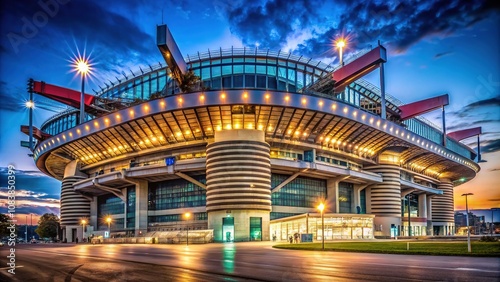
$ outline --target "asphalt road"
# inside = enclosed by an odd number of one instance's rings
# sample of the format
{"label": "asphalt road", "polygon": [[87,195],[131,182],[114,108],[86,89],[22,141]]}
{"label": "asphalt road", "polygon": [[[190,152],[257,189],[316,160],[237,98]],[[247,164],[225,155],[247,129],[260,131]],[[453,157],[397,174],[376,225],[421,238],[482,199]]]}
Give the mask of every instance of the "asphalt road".
{"label": "asphalt road", "polygon": [[7,258],[9,251],[7,246],[0,247],[0,281],[136,281],[367,281],[500,281],[500,258],[485,258],[438,256],[393,255],[336,252],[302,251],[272,249],[269,242],[210,244],[204,245],[118,245],[56,244],[16,245],[16,264],[15,275],[8,273]]}

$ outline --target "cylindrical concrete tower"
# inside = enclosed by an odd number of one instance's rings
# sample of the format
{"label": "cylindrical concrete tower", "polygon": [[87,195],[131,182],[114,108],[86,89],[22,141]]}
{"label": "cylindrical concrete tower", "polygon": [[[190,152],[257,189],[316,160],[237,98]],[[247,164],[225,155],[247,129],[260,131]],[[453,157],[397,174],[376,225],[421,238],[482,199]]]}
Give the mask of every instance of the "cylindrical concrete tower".
{"label": "cylindrical concrete tower", "polygon": [[453,186],[452,182],[448,179],[441,179],[441,183],[438,185],[438,189],[443,191],[443,194],[435,196],[432,200],[432,224],[434,228],[434,235],[446,235],[455,233],[454,226],[454,207]]}
{"label": "cylindrical concrete tower", "polygon": [[376,215],[374,223],[375,225],[375,235],[390,236],[391,223],[396,226],[401,225],[401,197],[400,174],[400,168],[394,165],[379,165],[379,166],[367,168],[370,171],[382,175],[383,182],[372,185],[369,189],[369,196],[371,200],[371,205],[368,209],[368,213]]}
{"label": "cylindrical concrete tower", "polygon": [[64,176],[61,187],[60,213],[61,217],[61,227],[63,230],[63,234],[62,239],[66,238],[70,242],[74,241],[76,234],[76,230],[80,229],[80,220],[83,218],[90,218],[90,201],[80,194],[74,191],[73,184],[87,177],[82,176],[78,169],[78,164],[76,161],[72,161],[66,166]]}
{"label": "cylindrical concrete tower", "polygon": [[215,141],[207,146],[206,168],[207,180],[206,207],[208,215],[208,227],[214,230],[214,241],[234,241],[269,240],[269,225],[271,206],[271,193],[270,189],[271,181],[270,146],[265,141],[264,131],[243,129],[237,130],[219,131],[215,133]]}

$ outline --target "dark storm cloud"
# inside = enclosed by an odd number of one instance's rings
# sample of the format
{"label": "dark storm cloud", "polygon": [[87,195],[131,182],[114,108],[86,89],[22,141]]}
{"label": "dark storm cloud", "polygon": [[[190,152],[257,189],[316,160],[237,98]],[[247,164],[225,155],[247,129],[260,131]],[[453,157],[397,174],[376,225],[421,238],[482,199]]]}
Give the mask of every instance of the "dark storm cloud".
{"label": "dark storm cloud", "polygon": [[495,152],[500,150],[500,140],[487,140],[481,142],[481,152],[484,153],[490,153]]}
{"label": "dark storm cloud", "polygon": [[[0,81],[0,101],[2,101],[0,104],[0,110],[5,111],[18,111],[20,106],[22,103],[18,90],[14,90],[10,87],[8,85],[5,81]],[[17,89],[20,90],[22,89]]]}
{"label": "dark storm cloud", "polygon": [[[88,49],[94,49],[94,54],[102,65],[121,66],[126,62],[146,56],[151,52],[150,46],[154,40],[152,36],[144,32],[134,23],[134,19],[114,10],[112,5],[108,1],[100,3],[91,1],[75,0],[49,0],[45,1],[2,1],[1,7],[2,27],[2,48],[15,55],[24,50],[27,44],[45,51],[50,51],[65,57],[74,49],[73,38],[85,39],[92,38],[88,45]],[[127,9],[133,10],[136,4],[128,4]],[[67,46],[60,44],[54,45],[54,42],[67,42]],[[52,4],[52,6],[42,6],[43,2]],[[85,43],[79,43],[80,50]],[[99,54],[107,55],[99,57]]]}
{"label": "dark storm cloud", "polygon": [[[27,214],[31,213],[40,215],[46,213],[59,213],[60,182],[45,175],[38,171],[31,171],[15,170],[15,190],[16,212],[18,214]],[[8,169],[5,167],[0,167],[0,207],[5,208],[7,207],[8,193],[7,183]]]}
{"label": "dark storm cloud", "polygon": [[468,117],[472,112],[476,112],[479,110],[486,110],[486,108],[494,108],[494,112],[488,112],[488,121],[500,121],[500,115],[497,108],[500,107],[500,96],[495,96],[497,97],[493,97],[473,102],[469,104],[464,107],[459,111],[449,113],[452,115],[454,115],[460,118],[464,118]]}
{"label": "dark storm cloud", "polygon": [[348,1],[337,1],[328,8],[333,9],[330,14],[323,9],[324,5],[311,1],[296,0],[288,1],[275,0],[266,2],[260,6],[255,4],[251,5],[245,1],[235,4],[229,4],[225,6],[232,32],[241,37],[244,43],[250,45],[257,41],[266,47],[275,48],[280,48],[288,36],[294,32],[293,22],[297,20],[300,24],[298,28],[312,30],[315,26],[328,24],[323,15],[338,13],[340,16],[332,18],[333,22],[330,27],[320,33],[313,32],[314,36],[298,47],[298,51],[302,54],[311,56],[326,53],[331,47],[331,40],[343,33],[351,34],[356,37],[353,41],[365,44],[371,44],[379,40],[386,44],[390,44],[398,52],[402,52],[421,39],[431,35],[449,35],[459,29],[470,26],[499,10],[499,2],[495,0],[467,1],[451,1],[447,0],[437,1],[364,1],[360,0]]}
{"label": "dark storm cloud", "polygon": [[[15,170],[16,182],[16,191],[25,191],[19,196],[23,197],[42,198],[55,199],[59,199],[60,189],[60,182],[52,178],[45,175],[38,171],[31,171]],[[6,167],[0,167],[0,188],[5,188],[7,184],[7,176],[8,176]]]}
{"label": "dark storm cloud", "polygon": [[496,123],[500,121],[500,118],[495,120],[494,119],[482,120],[467,121],[456,124],[452,126],[447,126],[447,131],[450,132],[457,130],[461,130],[463,129],[475,127],[479,125],[484,125],[488,123]]}
{"label": "dark storm cloud", "polygon": [[240,37],[245,45],[253,45],[258,42],[261,47],[277,48],[283,43],[287,36],[291,34],[294,30],[294,25],[298,25],[302,28],[307,28],[316,23],[321,19],[318,8],[320,5],[321,1],[294,0],[295,1],[279,0],[269,1],[261,5],[245,1],[238,3],[233,2],[223,6],[227,15],[231,31]]}

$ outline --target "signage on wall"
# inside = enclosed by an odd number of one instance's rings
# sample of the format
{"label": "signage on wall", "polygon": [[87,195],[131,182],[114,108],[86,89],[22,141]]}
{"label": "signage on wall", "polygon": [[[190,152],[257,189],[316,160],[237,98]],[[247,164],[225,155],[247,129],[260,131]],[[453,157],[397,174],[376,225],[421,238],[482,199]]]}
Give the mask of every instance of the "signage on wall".
{"label": "signage on wall", "polygon": [[166,166],[171,166],[175,164],[175,157],[167,157],[165,160]]}

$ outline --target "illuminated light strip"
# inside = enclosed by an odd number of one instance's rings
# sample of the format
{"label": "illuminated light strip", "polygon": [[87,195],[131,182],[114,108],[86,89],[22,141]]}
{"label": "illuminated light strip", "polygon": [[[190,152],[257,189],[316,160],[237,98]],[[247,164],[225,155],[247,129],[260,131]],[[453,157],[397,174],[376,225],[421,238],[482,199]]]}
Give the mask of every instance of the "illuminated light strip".
{"label": "illuminated light strip", "polygon": [[[111,115],[93,120],[97,125],[109,123],[113,126],[119,124],[125,123],[144,116],[142,114],[135,116],[135,113],[143,107],[153,110],[150,114],[156,114],[164,111],[165,104],[171,103],[172,100],[177,99],[187,105],[201,105],[200,100],[209,100],[205,96],[216,96],[220,95],[220,98],[233,97],[238,97],[233,95],[239,93],[239,97],[246,98],[240,93],[247,93],[247,98],[253,101],[248,102],[261,103],[263,98],[269,100],[271,96],[282,97],[292,103],[292,97],[298,97],[296,101],[303,101],[303,94],[298,94],[283,92],[275,92],[256,90],[251,90],[252,100],[248,92],[239,90],[231,90],[227,92],[231,95],[226,96],[226,92],[218,92],[214,91],[200,94],[200,92],[187,94],[183,94],[183,96],[175,95],[161,99],[149,101],[114,113],[116,122],[107,121],[103,119]],[[68,132],[61,133],[53,137],[58,138],[58,146],[62,146],[73,140],[67,140],[65,135],[73,132],[82,133],[81,138],[94,134],[95,132],[103,130],[107,128],[95,129],[90,129],[88,124],[93,121],[88,121],[83,126],[79,125]],[[306,102],[310,102],[312,107],[307,110],[313,110],[321,111],[321,107],[324,103],[322,98],[312,96],[307,98]],[[45,153],[47,146],[43,146],[48,139],[41,143],[36,152],[36,159]],[[358,121],[357,108],[342,103],[347,112],[352,111],[355,120]],[[397,129],[396,134],[402,133],[403,137],[406,131],[406,139],[412,139],[413,142],[416,137],[405,129]],[[464,157],[460,156],[454,159],[465,164],[477,172],[477,168],[470,161],[464,161]],[[376,122],[378,126],[382,123],[381,117],[371,117],[371,123]],[[231,104],[247,102],[239,99],[230,102],[223,101],[222,104],[230,103]],[[207,106],[221,104],[220,100],[214,99]],[[331,105],[331,110],[336,111],[338,102],[334,101]],[[177,105],[168,110],[172,111],[177,109],[184,108],[182,105]],[[361,120],[366,120],[366,114],[361,114]],[[444,150],[440,154],[450,157]],[[266,105],[272,105],[272,101],[266,101]],[[383,126],[386,132],[387,125],[385,122]],[[389,130],[391,132],[395,129],[391,126]],[[424,147],[425,143],[423,141],[420,147]],[[82,132],[84,128],[87,132]],[[282,106],[281,102],[277,104]],[[52,144],[47,143],[49,147]],[[217,128],[221,128],[220,124]],[[348,116],[342,116],[348,118]]]}

